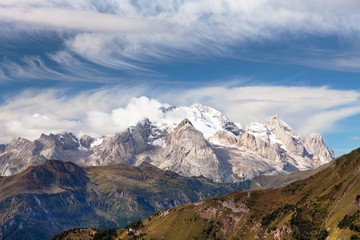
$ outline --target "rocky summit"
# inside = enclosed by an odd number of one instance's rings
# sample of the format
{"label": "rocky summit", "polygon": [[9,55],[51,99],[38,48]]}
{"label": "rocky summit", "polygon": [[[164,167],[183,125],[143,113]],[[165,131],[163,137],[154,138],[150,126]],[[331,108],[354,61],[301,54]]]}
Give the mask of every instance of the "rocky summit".
{"label": "rocky summit", "polygon": [[320,134],[312,133],[306,137],[302,137],[279,117],[275,116],[266,119],[265,123],[251,123],[244,127],[239,123],[233,122],[220,112],[210,107],[199,104],[195,104],[189,107],[165,106],[161,108],[161,116],[155,120],[144,119],[135,126],[130,127],[112,136],[107,136],[97,139],[87,136],[77,137],[71,133],[43,135],[37,140],[31,141],[18,137],[8,144],[0,146],[0,175],[7,176],[21,172],[30,166],[42,164],[47,159],[70,161],[85,166],[105,166],[121,163],[136,166],[146,162],[164,170],[170,170],[184,176],[203,176],[216,182],[237,182],[263,175],[287,174],[293,172],[314,169],[334,159],[334,154],[325,144]]}

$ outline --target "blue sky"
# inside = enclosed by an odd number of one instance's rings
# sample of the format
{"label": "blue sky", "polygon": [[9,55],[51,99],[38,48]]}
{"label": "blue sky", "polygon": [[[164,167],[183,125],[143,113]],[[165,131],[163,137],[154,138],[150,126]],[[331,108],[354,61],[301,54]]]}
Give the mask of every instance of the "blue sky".
{"label": "blue sky", "polygon": [[6,142],[18,135],[33,139],[39,136],[41,132],[73,131],[78,134],[89,133],[99,136],[111,133],[103,126],[105,121],[114,110],[125,107],[132,98],[143,96],[173,105],[187,105],[197,102],[209,105],[222,111],[233,120],[245,124],[254,121],[263,122],[267,116],[278,115],[304,136],[311,132],[321,132],[328,144],[338,156],[360,146],[360,24],[360,4],[357,0],[281,1],[201,0],[185,1],[107,0],[101,1],[79,0],[75,1],[23,0],[8,0],[0,3],[0,118],[0,142]]}

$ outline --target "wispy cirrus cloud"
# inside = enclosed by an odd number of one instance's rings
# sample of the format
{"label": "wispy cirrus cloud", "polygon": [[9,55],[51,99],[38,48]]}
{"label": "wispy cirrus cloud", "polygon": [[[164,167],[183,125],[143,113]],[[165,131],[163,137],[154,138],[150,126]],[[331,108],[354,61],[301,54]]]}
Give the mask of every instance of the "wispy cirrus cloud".
{"label": "wispy cirrus cloud", "polygon": [[[49,33],[60,33],[58,40],[63,42],[56,48],[46,51],[42,56],[36,55],[29,56],[40,59],[45,65],[30,65],[33,63],[22,61],[26,56],[20,56],[21,64],[7,60],[6,64],[0,64],[1,76],[15,76],[15,72],[23,71],[34,72],[44,70],[44,77],[61,79],[65,73],[74,74],[73,67],[78,67],[80,75],[97,66],[124,71],[140,71],[152,73],[151,65],[157,63],[168,64],[176,61],[188,59],[200,59],[219,56],[248,57],[248,50],[263,43],[290,42],[294,40],[327,36],[334,36],[340,41],[351,39],[353,43],[359,41],[360,25],[359,2],[355,0],[335,1],[309,1],[293,2],[256,0],[250,1],[224,0],[169,1],[163,0],[152,1],[138,0],[75,1],[23,0],[19,1],[9,0],[0,4],[1,35],[10,38],[23,33],[33,34],[34,41]],[[313,64],[318,67],[330,68],[334,66],[345,70],[358,69],[357,63],[346,61],[346,55],[344,59],[334,58],[331,53],[324,57],[329,61]],[[59,58],[59,54],[66,55],[69,62],[77,62],[74,66],[57,61],[59,70],[49,63],[48,55]],[[301,56],[301,61],[290,59],[283,60],[306,64],[309,56]],[[279,56],[272,61],[280,61],[284,57]],[[351,42],[350,50],[358,49]],[[28,79],[37,76],[36,74],[29,74]],[[259,55],[256,60],[262,60]],[[77,79],[69,77],[63,79]]]}
{"label": "wispy cirrus cloud", "polygon": [[67,8],[63,8],[54,6],[52,7],[29,4],[28,6],[18,5],[13,6],[11,5],[0,7],[0,16],[3,22],[14,22],[37,26],[41,28],[61,31],[62,30],[69,30],[95,32],[114,33],[135,33],[139,32],[144,33],[155,30],[159,27],[159,23],[154,22],[150,19],[125,17],[113,14],[103,13],[95,10]]}

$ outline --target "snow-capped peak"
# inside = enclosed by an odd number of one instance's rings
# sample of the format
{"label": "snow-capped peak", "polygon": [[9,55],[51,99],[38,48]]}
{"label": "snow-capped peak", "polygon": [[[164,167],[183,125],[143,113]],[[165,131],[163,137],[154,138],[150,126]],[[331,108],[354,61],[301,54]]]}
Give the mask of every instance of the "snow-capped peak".
{"label": "snow-capped peak", "polygon": [[253,122],[253,123],[248,124],[246,128],[246,131],[252,135],[259,138],[268,143],[273,144],[282,144],[281,140],[279,140],[276,136],[269,128],[266,124],[262,124],[257,122]]}
{"label": "snow-capped peak", "polygon": [[207,139],[209,139],[215,135],[219,131],[226,131],[230,132],[235,135],[239,135],[243,130],[242,125],[238,123],[234,123],[229,120],[229,118],[224,115],[219,111],[213,108],[204,105],[197,103],[190,106],[191,107],[183,106],[177,107],[173,106],[167,107],[162,107],[161,110],[163,114],[162,118],[153,123],[158,127],[163,130],[168,130],[173,131],[178,124],[185,119],[188,119],[193,125],[196,129],[203,133],[204,137]]}
{"label": "snow-capped peak", "polygon": [[102,137],[98,139],[97,139],[92,142],[90,146],[91,148],[101,145],[106,137]]}
{"label": "snow-capped peak", "polygon": [[279,116],[275,115],[275,116],[267,118],[265,122],[265,123],[269,130],[275,134],[278,138],[282,139],[285,137],[289,136],[296,141],[299,142],[301,141],[301,137],[286,123],[282,120],[281,120]]}
{"label": "snow-capped peak", "polygon": [[291,127],[281,119],[278,115],[274,115],[274,116],[267,118],[265,122],[266,122],[266,124],[270,129],[273,128],[281,128],[288,132],[292,132],[293,131]]}
{"label": "snow-capped peak", "polygon": [[190,108],[196,110],[197,110],[202,113],[205,114],[205,113],[208,114],[215,116],[221,117],[223,116],[221,112],[211,107],[207,106],[204,105],[199,103],[196,103],[192,105],[191,104]]}
{"label": "snow-capped peak", "polygon": [[321,161],[322,164],[328,162],[329,159],[333,159],[334,158],[334,154],[332,150],[327,147],[324,142],[323,138],[320,134],[316,133],[310,133],[305,140],[304,146],[305,146],[308,151],[312,154],[313,154],[313,157]]}
{"label": "snow-capped peak", "polygon": [[246,131],[255,136],[267,141],[269,140],[269,136],[270,132],[268,128],[265,124],[262,124],[257,122],[253,122],[249,124],[248,124],[246,128]]}
{"label": "snow-capped peak", "polygon": [[310,133],[308,136],[308,138],[320,140],[322,141],[323,139],[320,133]]}

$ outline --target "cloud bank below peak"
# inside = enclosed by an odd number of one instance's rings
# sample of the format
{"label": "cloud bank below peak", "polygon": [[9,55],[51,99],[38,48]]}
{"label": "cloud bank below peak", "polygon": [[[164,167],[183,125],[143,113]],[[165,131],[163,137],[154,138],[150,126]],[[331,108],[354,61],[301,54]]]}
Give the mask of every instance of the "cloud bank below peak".
{"label": "cloud bank below peak", "polygon": [[110,135],[120,131],[146,118],[156,121],[162,116],[158,107],[172,105],[190,105],[197,102],[213,107],[221,111],[233,121],[241,123],[245,125],[251,122],[264,122],[265,118],[274,115],[279,115],[284,121],[288,123],[297,131],[303,135],[313,132],[327,133],[336,131],[338,122],[348,117],[360,114],[360,92],[347,90],[336,90],[327,88],[271,86],[255,86],[239,87],[216,86],[211,87],[192,89],[185,89],[181,92],[167,89],[160,89],[156,92],[150,91],[148,87],[138,88],[127,88],[123,87],[84,92],[77,95],[69,96],[58,90],[50,90],[46,92],[27,92],[13,98],[0,106],[0,126],[3,130],[0,135],[0,142],[6,143],[16,136],[20,136],[31,139],[39,137],[41,133],[54,133],[66,131],[70,131],[79,135],[88,134],[98,137],[105,135]]}

